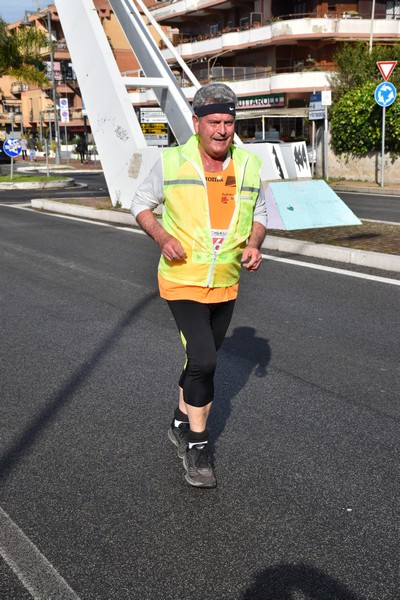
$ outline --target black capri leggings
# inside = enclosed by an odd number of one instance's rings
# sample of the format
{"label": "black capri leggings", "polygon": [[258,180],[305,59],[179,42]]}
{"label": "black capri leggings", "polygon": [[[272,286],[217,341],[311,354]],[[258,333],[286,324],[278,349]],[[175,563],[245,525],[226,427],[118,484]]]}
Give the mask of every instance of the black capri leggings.
{"label": "black capri leggings", "polygon": [[187,359],[178,384],[182,387],[185,402],[191,406],[202,407],[213,401],[214,395],[214,376],[217,360],[217,352],[225,337],[234,309],[235,300],[212,304],[206,304],[188,300],[176,300],[167,302],[177,324],[186,352]]}

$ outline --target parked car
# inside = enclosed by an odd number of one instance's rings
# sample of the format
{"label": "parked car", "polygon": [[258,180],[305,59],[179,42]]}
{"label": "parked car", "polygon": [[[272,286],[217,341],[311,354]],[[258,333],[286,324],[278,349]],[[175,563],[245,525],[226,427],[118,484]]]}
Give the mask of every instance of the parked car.
{"label": "parked car", "polygon": [[316,161],[316,149],[314,146],[314,150],[313,150],[311,145],[307,145],[307,151],[308,161],[310,165],[314,163],[315,165]]}
{"label": "parked car", "polygon": [[257,143],[255,144],[264,143],[282,144],[287,143],[282,140],[278,139],[273,139],[269,140],[265,139],[246,139],[248,140],[243,140],[243,143],[246,144],[250,144]]}

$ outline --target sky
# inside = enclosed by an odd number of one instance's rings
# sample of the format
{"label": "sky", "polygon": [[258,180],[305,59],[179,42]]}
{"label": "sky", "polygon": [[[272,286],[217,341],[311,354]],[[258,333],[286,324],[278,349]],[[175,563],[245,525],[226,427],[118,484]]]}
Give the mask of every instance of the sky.
{"label": "sky", "polygon": [[54,2],[50,2],[50,0],[0,0],[0,17],[8,24],[23,18],[25,14],[25,10],[34,11],[45,8],[48,4],[54,4]]}

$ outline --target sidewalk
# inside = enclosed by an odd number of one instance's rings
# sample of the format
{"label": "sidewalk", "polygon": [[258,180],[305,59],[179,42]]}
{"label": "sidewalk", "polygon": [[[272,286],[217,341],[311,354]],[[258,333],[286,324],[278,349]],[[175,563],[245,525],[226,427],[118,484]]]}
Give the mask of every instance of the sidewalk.
{"label": "sidewalk", "polygon": [[[60,164],[56,164],[54,158],[49,158],[49,170],[52,171],[94,171],[98,172],[103,170],[99,159],[87,161],[83,163],[76,159],[69,159],[67,162],[64,158]],[[14,161],[14,170],[29,169],[35,169],[46,170],[46,158],[40,157],[35,161],[31,161],[28,159],[24,160],[20,157]]]}
{"label": "sidewalk", "polygon": [[337,192],[342,191],[358,193],[366,193],[388,195],[400,195],[400,183],[392,183],[388,184],[383,187],[378,184],[373,182],[353,181],[339,181],[330,183],[330,187]]}

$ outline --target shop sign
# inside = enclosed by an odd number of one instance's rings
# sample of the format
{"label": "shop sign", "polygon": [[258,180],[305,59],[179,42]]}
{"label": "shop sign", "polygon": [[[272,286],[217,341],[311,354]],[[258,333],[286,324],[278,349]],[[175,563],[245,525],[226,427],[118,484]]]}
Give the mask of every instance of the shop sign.
{"label": "shop sign", "polygon": [[149,123],[141,123],[141,128],[147,143],[150,146],[168,146],[168,127],[167,123],[155,123],[151,122]]}
{"label": "shop sign", "polygon": [[317,93],[311,94],[310,98],[309,109],[309,120],[319,120],[325,118],[325,108],[322,102],[322,98],[321,91]]}
{"label": "shop sign", "polygon": [[237,109],[272,108],[285,107],[285,96],[284,92],[279,94],[274,94],[260,95],[248,97],[242,97],[238,99]]}
{"label": "shop sign", "polygon": [[140,108],[140,123],[167,123],[168,121],[166,116],[161,109],[155,108]]}

